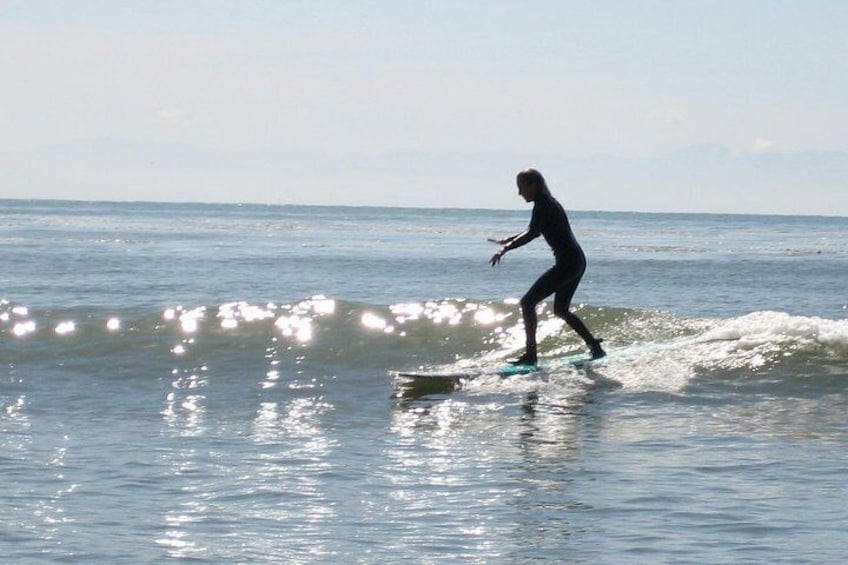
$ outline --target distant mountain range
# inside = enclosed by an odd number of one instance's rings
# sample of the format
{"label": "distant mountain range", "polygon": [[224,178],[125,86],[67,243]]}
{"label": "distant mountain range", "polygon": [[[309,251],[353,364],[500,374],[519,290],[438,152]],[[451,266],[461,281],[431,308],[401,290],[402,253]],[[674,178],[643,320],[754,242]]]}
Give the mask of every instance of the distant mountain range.
{"label": "distant mountain range", "polygon": [[513,186],[515,171],[529,165],[537,166],[544,171],[556,195],[571,209],[848,215],[848,152],[776,153],[736,153],[717,145],[699,145],[651,158],[632,159],[610,156],[571,158],[551,154],[540,156],[485,152],[471,154],[407,152],[376,154],[330,154],[295,148],[234,152],[177,144],[115,139],[94,139],[34,150],[0,153],[0,198],[54,198],[63,199],[296,203],[301,204],[359,204],[401,206],[507,208],[521,207]]}

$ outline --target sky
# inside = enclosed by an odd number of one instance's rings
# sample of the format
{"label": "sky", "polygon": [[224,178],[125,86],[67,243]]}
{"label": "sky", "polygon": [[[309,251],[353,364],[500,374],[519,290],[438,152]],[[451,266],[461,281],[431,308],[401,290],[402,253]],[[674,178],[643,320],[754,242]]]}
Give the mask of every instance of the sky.
{"label": "sky", "polygon": [[518,170],[533,166],[543,171],[554,194],[571,210],[848,215],[848,33],[848,2],[807,0],[528,1],[184,0],[0,0],[0,198],[31,198],[493,208],[523,208],[513,183]]}

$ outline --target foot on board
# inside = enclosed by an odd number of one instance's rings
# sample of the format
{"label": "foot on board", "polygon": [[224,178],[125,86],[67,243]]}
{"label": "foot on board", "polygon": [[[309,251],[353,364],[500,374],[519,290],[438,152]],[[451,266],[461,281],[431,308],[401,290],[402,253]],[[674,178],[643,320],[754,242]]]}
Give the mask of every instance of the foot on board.
{"label": "foot on board", "polygon": [[597,339],[589,344],[590,350],[590,355],[593,360],[602,358],[602,357],[606,356],[606,353],[600,344],[605,340],[601,339]]}
{"label": "foot on board", "polygon": [[525,352],[522,356],[514,360],[508,361],[512,365],[522,365],[537,366],[537,354],[530,352]]}

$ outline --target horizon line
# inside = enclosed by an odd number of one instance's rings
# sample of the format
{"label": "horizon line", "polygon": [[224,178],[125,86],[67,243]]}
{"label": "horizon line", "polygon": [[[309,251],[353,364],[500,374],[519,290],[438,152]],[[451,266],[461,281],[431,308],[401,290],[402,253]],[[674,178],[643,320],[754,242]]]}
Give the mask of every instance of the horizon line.
{"label": "horizon line", "polygon": [[[350,208],[410,210],[458,210],[489,212],[511,212],[530,211],[533,207],[515,208],[502,208],[422,205],[348,204],[289,203],[220,201],[162,200],[138,200],[134,199],[96,200],[81,198],[16,198],[0,197],[0,202],[33,202],[56,203],[154,205],[197,206],[240,206],[261,207]],[[847,215],[806,213],[702,211],[659,211],[580,209],[566,207],[567,212],[596,214],[688,215],[778,217],[794,217],[840,219],[847,218]]]}

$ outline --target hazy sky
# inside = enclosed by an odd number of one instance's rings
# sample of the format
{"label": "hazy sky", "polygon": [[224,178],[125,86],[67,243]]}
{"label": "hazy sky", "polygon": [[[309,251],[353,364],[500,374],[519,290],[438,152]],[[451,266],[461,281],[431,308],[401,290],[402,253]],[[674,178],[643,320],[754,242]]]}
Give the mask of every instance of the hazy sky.
{"label": "hazy sky", "polygon": [[180,1],[0,0],[0,166],[0,197],[26,197],[424,206],[522,207],[514,189],[514,174],[526,165],[540,168],[561,200],[570,208],[612,210],[820,213],[848,215],[848,33],[848,2],[838,1],[442,1]]}

